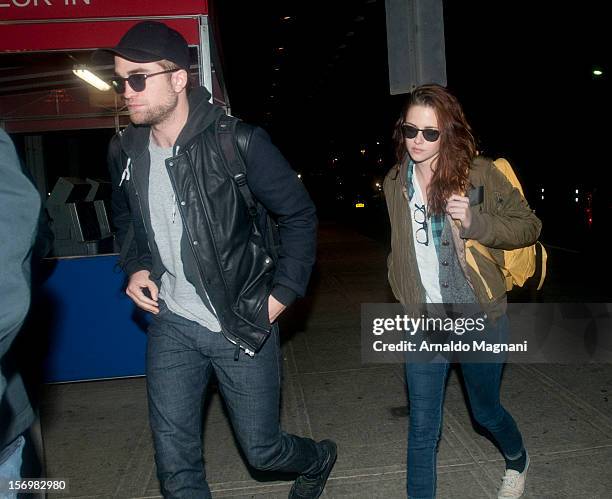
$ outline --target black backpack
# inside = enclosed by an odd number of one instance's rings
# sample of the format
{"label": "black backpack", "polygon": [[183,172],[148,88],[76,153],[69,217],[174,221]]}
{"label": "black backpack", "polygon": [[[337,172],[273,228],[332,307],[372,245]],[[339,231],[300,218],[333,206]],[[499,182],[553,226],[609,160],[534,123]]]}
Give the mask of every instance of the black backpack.
{"label": "black backpack", "polygon": [[273,217],[260,203],[256,202],[248,186],[246,174],[246,162],[248,149],[255,126],[247,124],[234,117],[223,115],[217,122],[217,134],[220,148],[225,160],[229,175],[234,179],[247,206],[253,222],[264,237],[265,244],[275,262],[278,258],[279,239],[277,222]]}

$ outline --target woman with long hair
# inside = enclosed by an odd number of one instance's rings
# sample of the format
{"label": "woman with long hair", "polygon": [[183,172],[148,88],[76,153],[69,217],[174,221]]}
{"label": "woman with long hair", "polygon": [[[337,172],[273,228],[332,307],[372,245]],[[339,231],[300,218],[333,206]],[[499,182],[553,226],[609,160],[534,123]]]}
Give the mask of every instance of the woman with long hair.
{"label": "woman with long hair", "polygon": [[[496,264],[485,257],[478,259],[478,271],[466,263],[466,240],[473,239],[495,251],[524,247],[535,243],[542,225],[521,194],[493,164],[491,160],[478,156],[475,141],[460,104],[446,88],[432,84],[418,87],[410,95],[395,126],[394,137],[398,161],[385,178],[384,189],[392,230],[391,253],[388,260],[390,284],[396,297],[407,310],[428,304],[471,304],[479,310],[489,338],[507,338],[509,327],[506,311],[506,290],[504,278]],[[407,489],[409,498],[434,498],[436,491],[436,451],[441,432],[443,401],[450,360],[440,356],[430,361],[406,361],[406,374],[410,404],[408,447]],[[500,385],[504,358],[485,362],[460,362],[474,419],[491,434],[504,456],[506,468],[498,494],[499,498],[522,497],[529,458],[516,422],[500,403]]]}

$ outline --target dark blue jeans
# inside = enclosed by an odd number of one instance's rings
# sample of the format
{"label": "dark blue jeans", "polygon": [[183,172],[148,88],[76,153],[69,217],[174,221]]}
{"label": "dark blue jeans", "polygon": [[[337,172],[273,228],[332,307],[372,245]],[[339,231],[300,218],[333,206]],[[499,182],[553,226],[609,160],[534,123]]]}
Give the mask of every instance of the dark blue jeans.
{"label": "dark blue jeans", "polygon": [[[439,362],[423,363],[406,363],[406,369],[410,406],[407,465],[407,490],[409,499],[429,499],[435,497],[436,487],[436,453],[441,431],[444,396],[449,366],[448,362],[438,357]],[[474,420],[489,431],[506,457],[512,459],[519,458],[523,450],[522,437],[512,416],[505,410],[500,401],[500,386],[504,362],[495,363],[462,363],[461,366]],[[504,315],[493,325],[488,323],[487,334],[501,338],[507,337],[508,327],[508,318]]]}
{"label": "dark blue jeans", "polygon": [[234,360],[235,348],[221,333],[212,332],[196,323],[171,313],[162,302],[159,315],[154,317],[149,327],[147,355],[147,385],[150,421],[154,442],[157,471],[162,493],[167,498],[208,498],[212,496],[205,478],[202,443],[203,398],[212,372],[216,373],[219,388],[227,407],[236,436],[251,466],[258,469],[288,472],[307,473],[317,470],[321,457],[317,445],[313,440],[284,433],[280,427],[280,413],[281,359],[277,326],[258,354],[251,358],[241,351],[238,361]]}

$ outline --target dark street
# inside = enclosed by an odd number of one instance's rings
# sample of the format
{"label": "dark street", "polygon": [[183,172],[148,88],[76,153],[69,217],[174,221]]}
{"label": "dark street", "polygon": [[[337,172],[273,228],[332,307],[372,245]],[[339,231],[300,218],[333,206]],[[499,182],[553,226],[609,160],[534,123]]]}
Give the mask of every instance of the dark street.
{"label": "dark street", "polygon": [[[336,498],[405,498],[407,418],[403,365],[391,364],[362,364],[360,340],[360,308],[362,303],[393,301],[386,281],[385,244],[355,230],[356,226],[382,239],[383,223],[371,224],[355,218],[352,226],[328,221],[321,222],[316,272],[308,296],[296,304],[282,320],[284,363],[282,418],[284,429],[318,439],[332,437],[339,443],[339,457],[323,497]],[[526,498],[605,498],[612,484],[607,468],[612,456],[612,424],[609,396],[612,391],[612,366],[608,364],[576,365],[536,364],[508,364],[503,380],[502,401],[516,417],[532,459]],[[115,497],[139,499],[159,497],[146,409],[145,378],[47,385],[41,413],[49,476],[66,477],[70,483],[70,492],[60,497],[83,498]],[[492,498],[503,471],[503,461],[490,441],[474,431],[457,373],[452,371],[446,398],[443,433],[438,460],[439,479],[438,488],[440,498]],[[237,449],[220,397],[214,390],[206,409],[205,443],[207,474],[215,497],[279,499],[287,496],[291,477],[275,477],[250,471]],[[566,281],[561,268],[576,265],[576,257],[550,265],[551,280],[567,284],[566,293],[587,283]]]}

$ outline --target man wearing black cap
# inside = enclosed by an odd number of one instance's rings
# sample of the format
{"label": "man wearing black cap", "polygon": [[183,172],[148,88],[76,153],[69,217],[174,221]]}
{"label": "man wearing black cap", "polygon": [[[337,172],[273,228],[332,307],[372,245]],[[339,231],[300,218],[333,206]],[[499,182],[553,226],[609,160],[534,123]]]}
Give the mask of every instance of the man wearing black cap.
{"label": "man wearing black cap", "polygon": [[[237,437],[250,464],[257,469],[299,473],[288,497],[319,498],[336,459],[336,445],[328,440],[317,442],[282,432],[279,422],[280,358],[277,317],[296,297],[304,294],[315,256],[316,236],[316,211],[303,185],[263,130],[240,123],[209,102],[210,94],[203,86],[187,92],[190,55],[187,43],[180,34],[161,23],[148,21],[133,26],[113,49],[102,51],[114,55],[115,74],[111,84],[124,98],[133,125],[113,138],[109,147],[109,164],[113,185],[113,216],[122,250],[121,265],[130,277],[126,292],[139,307],[154,314],[149,329],[147,353],[147,385],[150,421],[154,439],[157,469],[164,497],[182,498],[211,497],[203,471],[202,448],[202,395],[214,370]],[[269,226],[268,210],[276,217],[280,243],[277,254],[267,235]],[[236,173],[236,163],[246,169],[246,176]]]}

